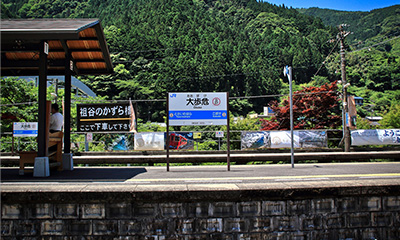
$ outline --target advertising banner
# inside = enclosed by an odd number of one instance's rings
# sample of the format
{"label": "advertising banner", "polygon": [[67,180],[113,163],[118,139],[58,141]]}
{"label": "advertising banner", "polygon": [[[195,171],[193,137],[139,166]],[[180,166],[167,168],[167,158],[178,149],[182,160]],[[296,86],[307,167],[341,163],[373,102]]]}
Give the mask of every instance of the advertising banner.
{"label": "advertising banner", "polygon": [[168,110],[169,112],[168,117],[170,126],[202,125],[227,125],[228,116],[227,105],[227,93],[202,92],[192,93],[168,93],[168,99],[169,103]]}
{"label": "advertising banner", "polygon": [[169,145],[170,143],[169,149],[180,150],[190,150],[194,149],[194,143],[193,136],[193,132],[173,132],[169,133],[170,138]]}
{"label": "advertising banner", "polygon": [[322,130],[310,130],[306,131],[295,131],[298,132],[299,140],[299,147],[302,148],[314,148],[327,147],[327,132]]}
{"label": "advertising banner", "polygon": [[372,129],[368,130],[355,130],[351,131],[351,145],[353,146],[366,145],[400,145],[400,129]]}
{"label": "advertising banner", "polygon": [[[107,151],[124,151],[133,150],[134,148],[133,144],[134,142],[134,134],[107,134],[104,140],[104,143]],[[88,136],[92,133],[87,133]]]}
{"label": "advertising banner", "polygon": [[164,133],[162,132],[144,132],[140,133],[136,133],[134,136],[134,150],[150,151],[153,150],[164,150],[164,145],[165,147],[164,140]]}
{"label": "advertising banner", "polygon": [[[271,136],[271,148],[291,148],[291,135],[290,131],[272,131],[270,132]],[[295,131],[294,134],[294,148],[298,148],[299,146],[299,136],[297,131]]]}
{"label": "advertising banner", "polygon": [[[291,148],[291,136],[290,131],[261,131],[259,132],[242,132],[241,139],[241,149],[253,148]],[[310,148],[327,147],[327,132],[322,130],[306,130],[298,131],[294,131],[294,148]]]}
{"label": "advertising banner", "polygon": [[127,139],[127,137],[123,135],[121,135],[117,137],[112,144],[111,149],[111,150],[116,151],[127,151],[129,149],[129,145]]}
{"label": "advertising banner", "polygon": [[270,148],[271,146],[270,132],[264,131],[260,131],[262,132],[242,132],[241,135],[241,149],[249,149],[266,148]]}

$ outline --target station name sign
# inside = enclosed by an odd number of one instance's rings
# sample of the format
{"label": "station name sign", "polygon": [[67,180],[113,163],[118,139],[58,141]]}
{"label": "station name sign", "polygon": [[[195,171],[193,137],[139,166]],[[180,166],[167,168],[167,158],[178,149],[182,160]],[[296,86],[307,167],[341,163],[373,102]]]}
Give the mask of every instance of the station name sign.
{"label": "station name sign", "polygon": [[13,125],[13,136],[16,137],[37,137],[38,133],[38,123],[36,122],[14,122]]}
{"label": "station name sign", "polygon": [[201,92],[193,93],[168,93],[168,111],[169,125],[174,126],[197,125],[227,125],[228,117],[228,110],[227,93]]}
{"label": "station name sign", "polygon": [[128,103],[102,103],[98,104],[77,104],[77,117],[78,123],[77,122],[78,129],[76,130],[83,132],[120,132],[129,131],[130,125],[130,115],[131,111],[130,107]]}

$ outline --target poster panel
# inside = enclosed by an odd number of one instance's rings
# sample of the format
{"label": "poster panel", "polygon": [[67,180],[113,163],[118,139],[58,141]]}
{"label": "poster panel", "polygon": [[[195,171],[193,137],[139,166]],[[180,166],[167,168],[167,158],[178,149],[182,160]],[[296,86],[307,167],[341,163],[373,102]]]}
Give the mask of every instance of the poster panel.
{"label": "poster panel", "polygon": [[[241,149],[254,148],[291,148],[291,138],[290,131],[261,131],[259,132],[242,132],[241,139]],[[305,131],[294,131],[294,148],[314,148],[327,147],[327,132],[319,130],[309,130]]]}
{"label": "poster panel", "polygon": [[[271,136],[271,148],[291,148],[291,132],[289,131],[272,131],[270,132]],[[298,132],[294,132],[294,148],[299,148],[299,136]]]}
{"label": "poster panel", "polygon": [[270,148],[271,146],[270,132],[266,131],[263,131],[259,132],[242,132],[241,135],[241,149],[245,149],[264,148]]}
{"label": "poster panel", "polygon": [[351,133],[351,145],[353,146],[368,145],[400,145],[400,129],[370,129],[366,130],[352,130]]}
{"label": "poster panel", "polygon": [[175,126],[200,125],[227,125],[228,115],[227,106],[227,93],[201,92],[195,92],[191,93],[168,93],[168,110],[169,126]]}
{"label": "poster panel", "polygon": [[117,151],[124,151],[128,150],[128,145],[126,136],[122,135],[121,135],[117,137],[112,144],[112,150]]}
{"label": "poster panel", "polygon": [[169,145],[170,143],[169,149],[180,150],[192,150],[194,149],[194,145],[193,132],[170,132],[169,134],[170,138]]}
{"label": "poster panel", "polygon": [[[112,134],[107,134],[105,137],[104,142],[106,150],[111,151],[124,151],[133,150],[134,148],[133,144],[134,142],[134,134],[117,134],[110,135]],[[91,134],[92,133],[87,133],[87,135]]]}
{"label": "poster panel", "polygon": [[305,131],[295,131],[298,133],[299,139],[299,147],[304,148],[314,148],[327,147],[327,132],[322,130],[309,130]]}
{"label": "poster panel", "polygon": [[134,150],[140,150],[144,151],[145,150],[149,151],[154,150],[164,150],[164,133],[162,132],[144,132],[140,133],[136,133],[134,136]]}

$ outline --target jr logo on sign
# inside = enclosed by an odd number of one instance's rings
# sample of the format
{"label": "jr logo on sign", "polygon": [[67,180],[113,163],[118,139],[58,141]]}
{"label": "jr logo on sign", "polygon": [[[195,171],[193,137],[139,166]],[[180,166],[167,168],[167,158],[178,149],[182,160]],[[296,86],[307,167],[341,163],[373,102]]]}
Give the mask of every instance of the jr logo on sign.
{"label": "jr logo on sign", "polygon": [[217,106],[221,104],[221,100],[217,97],[215,97],[214,99],[213,97],[212,104],[215,106]]}

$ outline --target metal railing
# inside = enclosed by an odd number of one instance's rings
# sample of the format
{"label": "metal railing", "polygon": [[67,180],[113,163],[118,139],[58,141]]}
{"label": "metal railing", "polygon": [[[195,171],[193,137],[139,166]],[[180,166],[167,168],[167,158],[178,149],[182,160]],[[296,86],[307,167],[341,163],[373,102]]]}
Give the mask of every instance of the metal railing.
{"label": "metal railing", "polygon": [[[77,132],[71,132],[71,151],[76,153],[79,152],[85,152],[92,151],[96,152],[107,151],[115,151],[112,147],[118,139],[123,136],[127,142],[127,146],[126,150],[116,150],[119,151],[134,151],[133,146],[133,133],[121,132],[103,132],[99,133]],[[194,150],[200,151],[202,150],[213,151],[225,150],[227,139],[225,130],[223,138],[218,138],[214,135],[216,131],[192,131],[197,133],[201,133],[202,139],[194,139]],[[25,138],[14,138],[14,142],[11,140],[12,136],[12,132],[5,132],[1,134],[1,152],[12,152],[11,144],[14,144],[15,152],[22,151],[31,150],[35,151],[37,147],[36,138],[31,137]],[[339,145],[342,138],[342,130],[326,129],[327,133],[328,148],[336,149],[340,147]],[[241,141],[240,137],[243,132],[251,132],[253,131],[234,130],[230,130],[230,141],[232,150],[242,150],[240,145]],[[208,143],[209,145],[206,150],[203,145]],[[88,135],[92,134],[92,140],[88,139]],[[184,131],[173,131],[179,133]]]}

